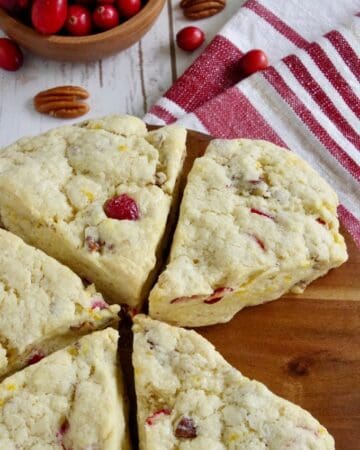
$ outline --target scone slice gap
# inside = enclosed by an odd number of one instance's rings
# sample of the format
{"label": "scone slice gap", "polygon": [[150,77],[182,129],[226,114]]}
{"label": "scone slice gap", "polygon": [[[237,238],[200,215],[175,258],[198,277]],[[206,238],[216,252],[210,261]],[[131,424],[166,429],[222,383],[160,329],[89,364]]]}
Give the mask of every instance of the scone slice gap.
{"label": "scone slice gap", "polygon": [[78,339],[81,335],[112,325],[117,326],[119,305],[107,305],[100,293],[96,291],[94,285],[90,285],[85,288],[81,279],[67,267],[40,251],[28,245],[18,237],[0,228],[0,379],[9,374],[26,366],[37,362],[50,353],[63,347]]}
{"label": "scone slice gap", "polygon": [[77,450],[90,449],[113,450],[130,450],[127,433],[126,414],[126,403],[122,378],[117,359],[117,349],[118,333],[112,328],[90,334],[82,338],[74,344],[45,358],[37,364],[29,367],[5,379],[0,385],[0,449],[13,450],[20,448],[24,450],[36,449],[70,449]]}
{"label": "scone slice gap", "polygon": [[[1,220],[6,228],[70,267],[81,276],[94,283],[112,303],[126,303],[134,308],[139,308],[147,295],[150,287],[149,276],[157,265],[156,254],[162,242],[177,180],[185,152],[186,130],[173,126],[149,133],[141,120],[130,116],[111,116],[96,120],[90,120],[78,126],[61,127],[34,138],[25,138],[2,150],[0,154],[0,212]],[[105,207],[108,201],[122,196],[129,198],[136,206],[138,214],[134,216],[110,216]]]}
{"label": "scone slice gap", "polygon": [[183,198],[168,265],[150,294],[149,309],[151,317],[184,326],[200,326],[229,321],[242,308],[276,299],[288,291],[301,292],[310,282],[343,263],[347,258],[346,246],[340,233],[336,210],[338,203],[337,195],[323,179],[305,162],[293,153],[267,142],[242,139],[238,140],[215,140],[210,143],[203,157],[196,159],[189,175]]}
{"label": "scone slice gap", "polygon": [[193,449],[232,450],[248,450],[294,448],[313,450],[331,450],[335,448],[333,439],[324,427],[306,411],[272,393],[262,384],[244,377],[241,373],[229,365],[207,340],[195,332],[173,326],[139,315],[134,318],[134,347],[133,360],[137,398],[140,450],[189,450]]}

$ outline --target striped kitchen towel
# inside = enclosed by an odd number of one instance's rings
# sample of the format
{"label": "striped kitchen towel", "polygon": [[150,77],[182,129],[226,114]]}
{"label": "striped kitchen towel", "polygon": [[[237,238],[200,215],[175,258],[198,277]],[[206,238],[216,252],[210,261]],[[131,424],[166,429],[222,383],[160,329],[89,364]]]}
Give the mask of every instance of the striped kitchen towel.
{"label": "striped kitchen towel", "polygon": [[[242,137],[265,139],[295,151],[310,163],[338,192],[341,204],[339,208],[340,219],[360,248],[360,44],[360,0],[301,0],[249,0],[220,32],[204,52],[157,103],[151,109],[144,119],[149,123],[163,124],[177,121],[181,125],[219,137],[233,138]],[[272,66],[243,80],[239,79],[238,63],[242,53],[254,48],[262,48],[268,55]]]}

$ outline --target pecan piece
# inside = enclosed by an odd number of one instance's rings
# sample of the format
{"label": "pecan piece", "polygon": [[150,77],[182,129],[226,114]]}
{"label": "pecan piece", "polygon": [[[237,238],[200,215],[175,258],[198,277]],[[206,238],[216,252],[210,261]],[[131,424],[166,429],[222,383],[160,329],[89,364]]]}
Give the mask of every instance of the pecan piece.
{"label": "pecan piece", "polygon": [[100,251],[104,244],[101,242],[97,240],[96,240],[90,236],[87,236],[85,239],[86,244],[89,251],[92,252]]}
{"label": "pecan piece", "polygon": [[82,101],[89,97],[89,93],[84,88],[76,86],[60,86],[40,92],[34,97],[34,107],[38,112],[50,115],[54,117],[67,119],[80,117],[88,112],[90,108],[87,103]]}
{"label": "pecan piece", "polygon": [[92,331],[95,329],[95,325],[92,323],[88,321],[86,321],[78,325],[76,325],[70,326],[70,330],[76,332],[87,332]]}
{"label": "pecan piece", "polygon": [[226,5],[226,0],[183,0],[180,2],[180,6],[183,10],[185,17],[192,20],[198,20],[210,17],[218,13],[224,9]]}

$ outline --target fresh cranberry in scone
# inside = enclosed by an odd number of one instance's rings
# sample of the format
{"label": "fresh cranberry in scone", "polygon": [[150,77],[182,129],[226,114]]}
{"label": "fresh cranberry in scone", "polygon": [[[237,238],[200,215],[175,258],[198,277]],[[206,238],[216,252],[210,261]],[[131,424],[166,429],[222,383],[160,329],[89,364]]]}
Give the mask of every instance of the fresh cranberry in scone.
{"label": "fresh cranberry in scone", "polygon": [[104,210],[106,214],[109,218],[120,220],[139,220],[139,210],[135,200],[130,197],[126,194],[122,194],[106,201],[104,206]]}

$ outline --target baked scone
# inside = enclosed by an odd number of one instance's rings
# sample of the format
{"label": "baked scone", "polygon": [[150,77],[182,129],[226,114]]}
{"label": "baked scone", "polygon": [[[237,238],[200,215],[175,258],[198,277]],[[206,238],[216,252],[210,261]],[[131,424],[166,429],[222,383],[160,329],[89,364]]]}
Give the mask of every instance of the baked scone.
{"label": "baked scone", "polygon": [[69,269],[44,253],[26,244],[18,237],[7,231],[0,229],[0,379],[14,371],[36,362],[46,355],[67,345],[92,330],[104,328],[111,324],[117,325],[119,305],[109,306],[95,289],[93,285],[85,288],[80,278]]}
{"label": "baked scone", "polygon": [[76,126],[67,126],[53,130],[37,137],[25,138],[0,151],[0,216],[4,227],[67,265],[81,276],[95,283],[98,289],[114,303],[126,303],[133,307],[138,307],[147,295],[153,281],[153,273],[156,266],[156,253],[159,249],[165,228],[185,150],[186,130],[172,125],[149,133],[141,119],[129,116],[110,116],[97,120],[90,120]]}
{"label": "baked scone", "polygon": [[134,320],[134,346],[133,361],[137,399],[140,450],[277,450],[289,448],[307,450],[329,450],[335,448],[332,436],[308,412],[270,392],[263,384],[246,378],[238,371],[228,364],[209,342],[194,331],[190,331],[137,315]]}
{"label": "baked scone", "polygon": [[200,326],[229,321],[241,308],[276,299],[288,291],[301,293],[308,284],[344,262],[347,258],[346,246],[340,233],[336,210],[338,205],[337,195],[321,177],[305,162],[295,154],[265,141],[243,140],[215,140],[210,143],[204,156],[196,160],[190,173],[181,206],[179,220],[175,234],[168,265],[150,294],[150,315],[154,318],[184,326]]}
{"label": "baked scone", "polygon": [[125,450],[130,449],[127,435],[126,414],[122,377],[117,362],[117,347],[118,333],[113,329],[109,328],[84,337],[74,344],[45,358],[37,364],[29,367],[5,379],[0,385],[0,450],[30,449],[43,450]]}

